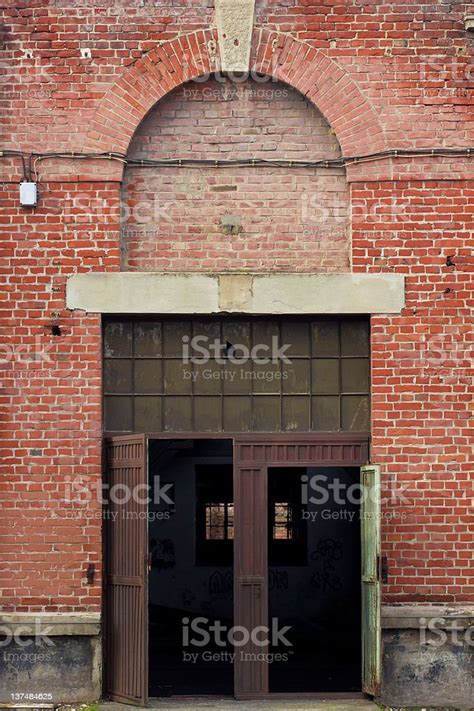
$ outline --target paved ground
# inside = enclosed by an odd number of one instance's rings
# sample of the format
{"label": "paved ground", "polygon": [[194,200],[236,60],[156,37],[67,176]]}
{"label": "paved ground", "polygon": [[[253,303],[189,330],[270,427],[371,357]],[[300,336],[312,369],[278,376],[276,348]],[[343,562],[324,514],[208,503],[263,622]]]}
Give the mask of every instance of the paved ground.
{"label": "paved ground", "polygon": [[[156,699],[150,701],[149,707],[162,711],[190,711],[190,709],[212,709],[216,711],[345,711],[377,711],[378,707],[369,700],[357,699],[336,700],[332,699],[315,701],[309,700],[295,701],[291,700],[265,701],[239,701],[228,699],[206,699],[176,700]],[[100,704],[101,711],[125,711],[137,708],[109,702]]]}

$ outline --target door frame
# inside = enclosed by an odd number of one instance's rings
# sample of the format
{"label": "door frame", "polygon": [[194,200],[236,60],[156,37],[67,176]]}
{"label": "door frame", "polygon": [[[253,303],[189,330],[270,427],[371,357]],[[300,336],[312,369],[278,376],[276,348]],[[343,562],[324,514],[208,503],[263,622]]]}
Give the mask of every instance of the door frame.
{"label": "door frame", "polygon": [[[248,519],[243,519],[243,507],[238,506],[237,492],[234,488],[236,539],[239,531],[246,530],[250,546],[252,536],[259,536],[260,541],[265,526],[264,541],[267,537],[267,518],[266,501],[268,468],[276,466],[343,466],[362,467],[370,462],[370,436],[366,433],[357,434],[337,432],[273,433],[152,432],[131,434],[104,432],[104,439],[109,441],[141,436],[146,444],[149,440],[220,439],[233,440],[234,487],[239,487],[239,472],[255,473],[260,474],[260,491],[256,492],[260,509],[264,506],[264,515],[253,521],[258,525],[248,528]],[[238,619],[250,611],[250,622],[263,625],[268,618],[268,607],[266,603],[268,595],[267,569],[262,570],[267,561],[266,546],[257,563],[257,570],[242,570],[240,554],[234,555],[234,624],[240,624],[246,621]],[[286,694],[270,693],[268,689],[268,671],[264,662],[245,672],[236,664],[234,668],[234,697],[238,699],[293,698],[297,697],[317,698],[323,694]],[[142,676],[144,687],[144,706],[147,702],[149,683],[149,658],[147,653]],[[246,588],[252,598],[259,600],[257,607],[241,607]],[[325,694],[324,698],[348,698],[347,694]],[[148,604],[144,612],[145,626],[148,630]],[[107,671],[107,658],[104,654],[105,679]],[[147,565],[146,555],[142,565]],[[146,477],[148,483],[148,463]],[[259,587],[261,592],[254,593]],[[350,694],[352,698],[358,694]]]}

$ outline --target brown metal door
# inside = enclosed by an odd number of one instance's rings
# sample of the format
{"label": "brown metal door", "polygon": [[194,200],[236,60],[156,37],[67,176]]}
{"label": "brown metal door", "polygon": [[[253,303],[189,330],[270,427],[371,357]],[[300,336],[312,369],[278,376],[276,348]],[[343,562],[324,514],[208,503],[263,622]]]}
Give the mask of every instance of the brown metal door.
{"label": "brown metal door", "polygon": [[141,705],[146,705],[148,698],[148,665],[147,564],[148,542],[146,490],[142,487],[148,483],[147,466],[147,439],[145,435],[115,436],[105,441],[106,481],[106,495],[107,503],[104,528],[105,544],[105,691],[113,700]]}
{"label": "brown metal door", "polygon": [[[290,437],[277,434],[234,438],[234,496],[235,518],[234,559],[234,625],[242,627],[249,632],[260,626],[269,627],[268,582],[268,467],[286,465],[303,466],[331,465],[335,466],[360,465],[368,460],[368,438],[339,434],[303,434]],[[269,672],[267,662],[257,660],[266,657],[261,653],[266,649],[249,643],[245,646],[235,648],[234,677],[234,692],[237,699],[248,699],[269,696]]]}
{"label": "brown metal door", "polygon": [[[257,466],[251,467],[236,467],[234,481],[235,524],[234,575],[234,625],[250,632],[261,625],[268,626],[267,521],[267,468]],[[258,655],[263,649],[249,641],[246,645],[237,647],[234,665],[234,692],[236,699],[257,698],[268,693],[268,667],[265,661],[252,660],[252,655]]]}

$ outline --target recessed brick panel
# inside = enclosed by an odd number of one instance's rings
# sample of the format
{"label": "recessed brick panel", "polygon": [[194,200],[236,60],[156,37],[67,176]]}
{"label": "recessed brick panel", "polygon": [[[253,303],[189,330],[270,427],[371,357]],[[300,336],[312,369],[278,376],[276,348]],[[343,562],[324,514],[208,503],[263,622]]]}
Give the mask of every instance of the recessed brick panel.
{"label": "recessed brick panel", "polygon": [[[123,190],[122,251],[122,269],[142,271],[210,270],[227,271],[282,271],[343,272],[349,270],[349,192],[344,168],[320,168],[264,166],[219,167],[211,166],[146,168],[129,166],[125,170]],[[231,81],[222,78],[203,83],[189,82],[158,103],[143,122],[134,137],[128,155],[135,160],[197,159],[202,160],[235,160],[249,159],[311,161],[335,159],[341,155],[340,147],[327,121],[315,107],[297,91],[279,82],[262,80]],[[238,223],[230,234],[225,225],[237,217]]]}

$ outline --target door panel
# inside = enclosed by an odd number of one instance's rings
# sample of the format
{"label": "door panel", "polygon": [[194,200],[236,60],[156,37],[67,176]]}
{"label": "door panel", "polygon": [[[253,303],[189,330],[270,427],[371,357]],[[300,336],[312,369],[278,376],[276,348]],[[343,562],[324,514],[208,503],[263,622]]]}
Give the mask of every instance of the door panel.
{"label": "door panel", "polygon": [[[235,536],[237,543],[234,554],[235,568],[234,578],[235,582],[234,601],[235,599],[234,624],[242,627],[249,632],[260,626],[268,626],[267,546],[267,534],[266,471],[265,467],[257,468],[237,467],[235,472],[234,491],[235,513]],[[256,698],[268,692],[268,667],[266,662],[251,658],[262,653],[262,647],[249,641],[246,645],[235,647],[234,678],[235,682],[234,691],[236,698]]]}
{"label": "door panel", "polygon": [[362,686],[365,693],[375,695],[379,692],[381,669],[381,615],[380,600],[381,588],[379,567],[381,544],[380,469],[379,465],[368,465],[361,468],[361,477],[364,493],[361,511],[361,557],[362,579]]}
{"label": "door panel", "polygon": [[134,487],[147,484],[147,438],[143,435],[113,437],[105,441],[105,480],[108,487],[106,491],[107,504],[104,529],[105,543],[105,648],[106,692],[112,699],[137,705],[146,705],[148,695],[148,683],[147,574],[147,507],[145,490]]}

